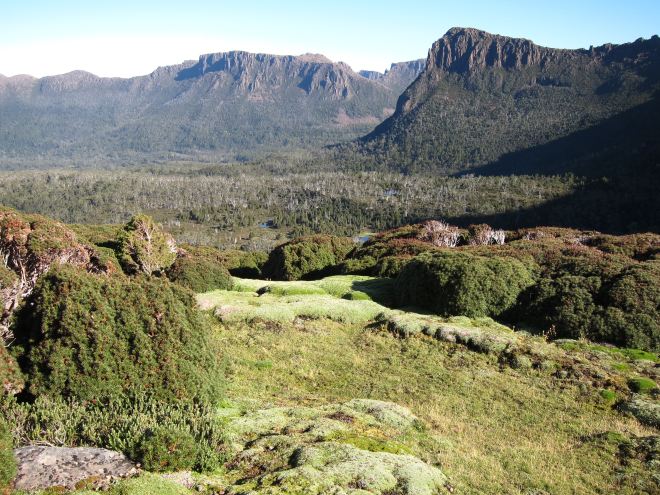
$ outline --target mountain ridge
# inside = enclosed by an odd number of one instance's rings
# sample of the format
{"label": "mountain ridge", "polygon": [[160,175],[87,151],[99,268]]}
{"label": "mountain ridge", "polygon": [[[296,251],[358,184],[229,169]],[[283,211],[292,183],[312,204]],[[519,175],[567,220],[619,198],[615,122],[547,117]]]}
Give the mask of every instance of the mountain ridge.
{"label": "mountain ridge", "polygon": [[0,78],[0,114],[4,117],[0,123],[0,162],[46,157],[68,160],[129,160],[133,157],[166,157],[175,152],[197,160],[201,155],[222,156],[229,154],[315,146],[353,139],[366,132],[393,111],[402,81],[406,86],[416,74],[409,72],[398,74],[397,89],[363,77],[341,62],[333,62],[319,53],[288,56],[232,51],[206,54],[176,65],[159,67],[147,75],[128,78],[108,78],[81,71],[39,78],[20,76]]}

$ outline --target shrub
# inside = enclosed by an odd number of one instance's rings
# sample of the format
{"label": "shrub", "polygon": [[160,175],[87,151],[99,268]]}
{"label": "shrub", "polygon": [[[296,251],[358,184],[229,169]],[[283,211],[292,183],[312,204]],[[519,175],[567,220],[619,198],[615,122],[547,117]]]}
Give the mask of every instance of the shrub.
{"label": "shrub", "polygon": [[340,237],[318,235],[298,238],[277,247],[270,254],[268,260],[263,268],[263,276],[275,280],[292,280],[322,278],[338,270],[337,265],[342,262],[354,245],[351,239]]}
{"label": "shrub", "polygon": [[4,419],[0,418],[0,490],[8,488],[16,475],[17,468],[16,461],[13,450],[13,438],[10,430]]}
{"label": "shrub", "polygon": [[545,330],[551,329],[555,337],[578,339],[589,336],[596,306],[593,300],[593,294],[600,289],[600,279],[596,277],[587,277],[567,275],[556,279],[542,278],[521,300],[521,305],[528,316],[528,320],[537,326]]}
{"label": "shrub", "polygon": [[20,403],[13,397],[0,398],[0,414],[7,419],[14,429],[14,437],[22,444],[46,443],[58,446],[94,446],[122,452],[136,462],[142,462],[143,442],[153,432],[162,429],[179,432],[192,439],[197,448],[189,458],[189,467],[199,471],[212,471],[222,463],[225,446],[224,423],[219,420],[216,407],[192,402],[180,402],[168,403],[157,400],[151,396],[143,394],[112,398],[104,401],[82,401],[41,396],[32,403]]}
{"label": "shrub", "polygon": [[233,276],[244,278],[261,278],[261,269],[268,257],[267,253],[259,251],[223,250],[208,246],[183,245],[180,251],[196,259],[203,259],[210,263],[214,263],[224,266],[229,272]]}
{"label": "shrub", "polygon": [[176,246],[172,237],[166,233],[149,217],[145,215],[135,215],[124,227],[120,232],[118,239],[119,259],[128,273],[136,273],[140,272],[149,275],[163,271],[172,265],[176,258]]}
{"label": "shrub", "polygon": [[19,367],[15,359],[8,351],[6,347],[0,343],[0,395],[5,394],[13,395],[20,392],[24,386],[24,380]]}
{"label": "shrub", "polygon": [[166,280],[143,277],[132,279],[91,275],[69,267],[61,267],[42,277],[30,302],[17,318],[16,331],[19,357],[28,378],[28,391],[36,396],[43,394],[93,400],[146,390],[161,400],[194,399],[210,402],[218,399],[222,382],[215,341],[205,315],[195,309],[195,301],[193,293]]}
{"label": "shrub", "polygon": [[9,327],[9,322],[13,312],[18,306],[21,299],[31,293],[38,278],[56,264],[69,264],[83,267],[92,271],[105,271],[104,267],[96,265],[92,259],[94,252],[92,247],[79,242],[75,233],[63,224],[38,215],[24,215],[10,209],[0,207],[0,258],[1,262],[0,277],[0,333],[3,340],[10,341],[12,337]]}
{"label": "shrub", "polygon": [[413,238],[395,238],[386,240],[376,237],[375,239],[351,251],[347,258],[342,264],[341,269],[342,273],[368,275],[394,278],[399,274],[404,265],[414,257],[422,253],[437,250],[432,244]]}
{"label": "shrub", "polygon": [[654,261],[634,264],[622,270],[620,274],[611,278],[605,289],[602,299],[602,305],[605,309],[605,315],[602,327],[596,332],[606,340],[627,347],[660,350],[660,264]]}
{"label": "shrub", "polygon": [[652,380],[647,378],[641,377],[636,377],[628,380],[628,385],[630,389],[634,392],[639,393],[647,393],[653,390],[657,387],[656,383]]}
{"label": "shrub", "polygon": [[262,275],[262,269],[268,258],[268,254],[260,251],[250,251],[250,252],[235,250],[228,250],[226,251],[219,251],[219,258],[224,266],[228,269],[230,273],[234,276],[245,278],[260,278]]}
{"label": "shrub", "polygon": [[422,254],[405,265],[395,282],[395,296],[397,303],[402,306],[417,306],[442,315],[463,315],[471,317],[486,316],[499,316],[512,307],[521,291],[533,283],[531,274],[522,262],[509,258],[477,256],[466,252],[442,251],[442,252]]}
{"label": "shrub", "polygon": [[148,431],[140,443],[139,448],[139,459],[145,470],[156,472],[178,471],[191,469],[194,465],[197,454],[195,440],[191,434],[182,430],[169,427],[158,427],[153,430]]}
{"label": "shrub", "polygon": [[230,290],[233,286],[233,280],[227,269],[216,261],[209,259],[188,254],[184,254],[179,256],[175,262],[167,271],[167,276],[171,281],[188,288],[195,292],[206,292],[219,289]]}

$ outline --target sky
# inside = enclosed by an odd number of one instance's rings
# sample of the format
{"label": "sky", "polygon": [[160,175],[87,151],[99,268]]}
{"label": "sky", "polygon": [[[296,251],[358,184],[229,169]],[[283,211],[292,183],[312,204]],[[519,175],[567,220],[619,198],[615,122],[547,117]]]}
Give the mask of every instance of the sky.
{"label": "sky", "polygon": [[159,66],[170,65],[197,58],[201,54],[234,50],[279,54],[321,53],[335,61],[344,61],[356,70],[364,69],[382,71],[394,62],[425,58],[429,47],[452,26],[473,27],[494,33],[530,39],[541,45],[559,48],[587,48],[608,42],[621,43],[660,33],[660,0],[526,0],[474,0],[470,1],[450,0],[333,0],[324,2],[291,0],[214,0],[0,0],[0,75],[30,74],[38,77],[83,69],[101,76],[130,77],[149,73]]}

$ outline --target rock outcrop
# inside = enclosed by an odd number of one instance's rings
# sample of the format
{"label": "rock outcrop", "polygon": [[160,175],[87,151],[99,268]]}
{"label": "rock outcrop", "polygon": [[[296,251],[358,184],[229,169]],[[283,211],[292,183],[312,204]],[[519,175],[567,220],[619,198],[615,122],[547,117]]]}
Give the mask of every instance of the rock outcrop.
{"label": "rock outcrop", "polygon": [[76,448],[37,446],[28,446],[15,449],[18,467],[18,472],[15,482],[15,489],[30,491],[51,489],[55,488],[68,491],[83,488],[103,489],[107,487],[112,481],[133,476],[139,473],[137,466],[127,458],[123,454],[105,449],[80,447]]}

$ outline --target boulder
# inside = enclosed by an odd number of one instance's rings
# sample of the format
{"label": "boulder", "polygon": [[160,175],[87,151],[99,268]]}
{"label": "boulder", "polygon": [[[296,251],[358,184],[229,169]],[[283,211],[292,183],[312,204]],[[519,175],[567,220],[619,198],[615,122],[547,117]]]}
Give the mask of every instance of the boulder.
{"label": "boulder", "polygon": [[77,488],[103,488],[116,479],[132,477],[138,473],[138,467],[123,454],[105,449],[81,447],[76,448],[41,446],[28,446],[15,449],[18,468],[15,484],[15,489],[29,491],[60,487],[67,490],[73,490]]}

